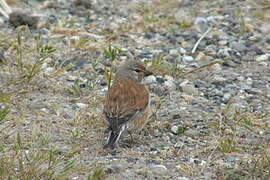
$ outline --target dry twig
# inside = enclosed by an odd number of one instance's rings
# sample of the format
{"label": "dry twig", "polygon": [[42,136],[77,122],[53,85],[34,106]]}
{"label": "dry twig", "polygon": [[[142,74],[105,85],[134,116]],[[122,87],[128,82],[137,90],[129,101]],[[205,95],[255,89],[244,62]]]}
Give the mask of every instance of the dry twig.
{"label": "dry twig", "polygon": [[6,0],[0,0],[0,5],[1,3],[2,9],[0,6],[0,13],[4,16],[9,19],[9,14],[13,12],[12,11],[11,9],[5,1]]}
{"label": "dry twig", "polygon": [[199,44],[202,40],[212,29],[212,27],[209,27],[206,32],[202,35],[198,41],[197,41],[192,50],[191,53],[195,53],[196,50]]}

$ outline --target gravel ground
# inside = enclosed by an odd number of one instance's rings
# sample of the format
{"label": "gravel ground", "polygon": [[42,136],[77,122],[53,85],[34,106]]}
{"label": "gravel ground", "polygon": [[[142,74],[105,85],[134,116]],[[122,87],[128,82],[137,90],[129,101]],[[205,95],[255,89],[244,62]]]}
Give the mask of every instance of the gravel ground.
{"label": "gravel ground", "polygon": [[[179,180],[214,179],[258,179],[265,180],[270,178],[270,17],[270,3],[266,0],[227,0],[202,1],[188,0],[91,0],[76,0],[72,1],[60,0],[33,0],[27,1],[9,0],[8,3],[14,11],[25,12],[24,17],[31,14],[29,26],[21,25],[26,22],[17,18],[8,20],[0,15],[0,179],[149,179],[175,179]],[[121,139],[119,148],[113,152],[101,149],[106,139],[104,120],[102,113],[102,102],[107,89],[110,76],[121,62],[128,59],[137,59],[145,62],[155,74],[145,79],[151,93],[151,118],[145,129],[135,135],[135,143],[127,136]]]}

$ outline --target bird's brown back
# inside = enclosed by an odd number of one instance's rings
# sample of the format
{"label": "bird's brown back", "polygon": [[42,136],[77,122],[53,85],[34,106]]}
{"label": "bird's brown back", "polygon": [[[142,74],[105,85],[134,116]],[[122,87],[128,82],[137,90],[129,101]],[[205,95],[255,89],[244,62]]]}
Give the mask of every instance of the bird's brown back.
{"label": "bird's brown back", "polygon": [[[147,105],[148,105],[149,99],[149,95],[148,91],[144,85],[140,84],[133,80],[128,79],[121,77],[117,77],[114,81],[113,85],[109,88],[105,101],[104,108],[104,112],[106,116],[108,121],[119,121],[120,118],[127,117],[133,113],[135,109],[136,110],[141,111],[139,110],[144,110]],[[112,124],[116,124],[116,125],[120,122],[111,122]]]}

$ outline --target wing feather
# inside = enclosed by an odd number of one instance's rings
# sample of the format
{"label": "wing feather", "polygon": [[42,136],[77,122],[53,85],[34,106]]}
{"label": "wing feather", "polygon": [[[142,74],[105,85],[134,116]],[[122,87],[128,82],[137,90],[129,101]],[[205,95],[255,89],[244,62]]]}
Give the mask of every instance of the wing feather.
{"label": "wing feather", "polygon": [[110,128],[114,129],[118,127],[126,122],[133,119],[137,114],[142,112],[148,104],[149,100],[149,95],[147,90],[143,84],[136,83],[136,82],[132,80],[128,80],[124,78],[117,78],[114,82],[110,89],[108,90],[104,106],[104,113],[106,118],[110,125],[109,129]]}

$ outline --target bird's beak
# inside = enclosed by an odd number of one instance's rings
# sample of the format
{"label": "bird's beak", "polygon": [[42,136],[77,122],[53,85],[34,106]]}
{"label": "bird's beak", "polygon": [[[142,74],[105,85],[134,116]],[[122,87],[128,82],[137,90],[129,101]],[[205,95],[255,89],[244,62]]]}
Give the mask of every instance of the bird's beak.
{"label": "bird's beak", "polygon": [[144,72],[145,77],[146,76],[148,76],[153,74],[153,72],[146,70]]}

